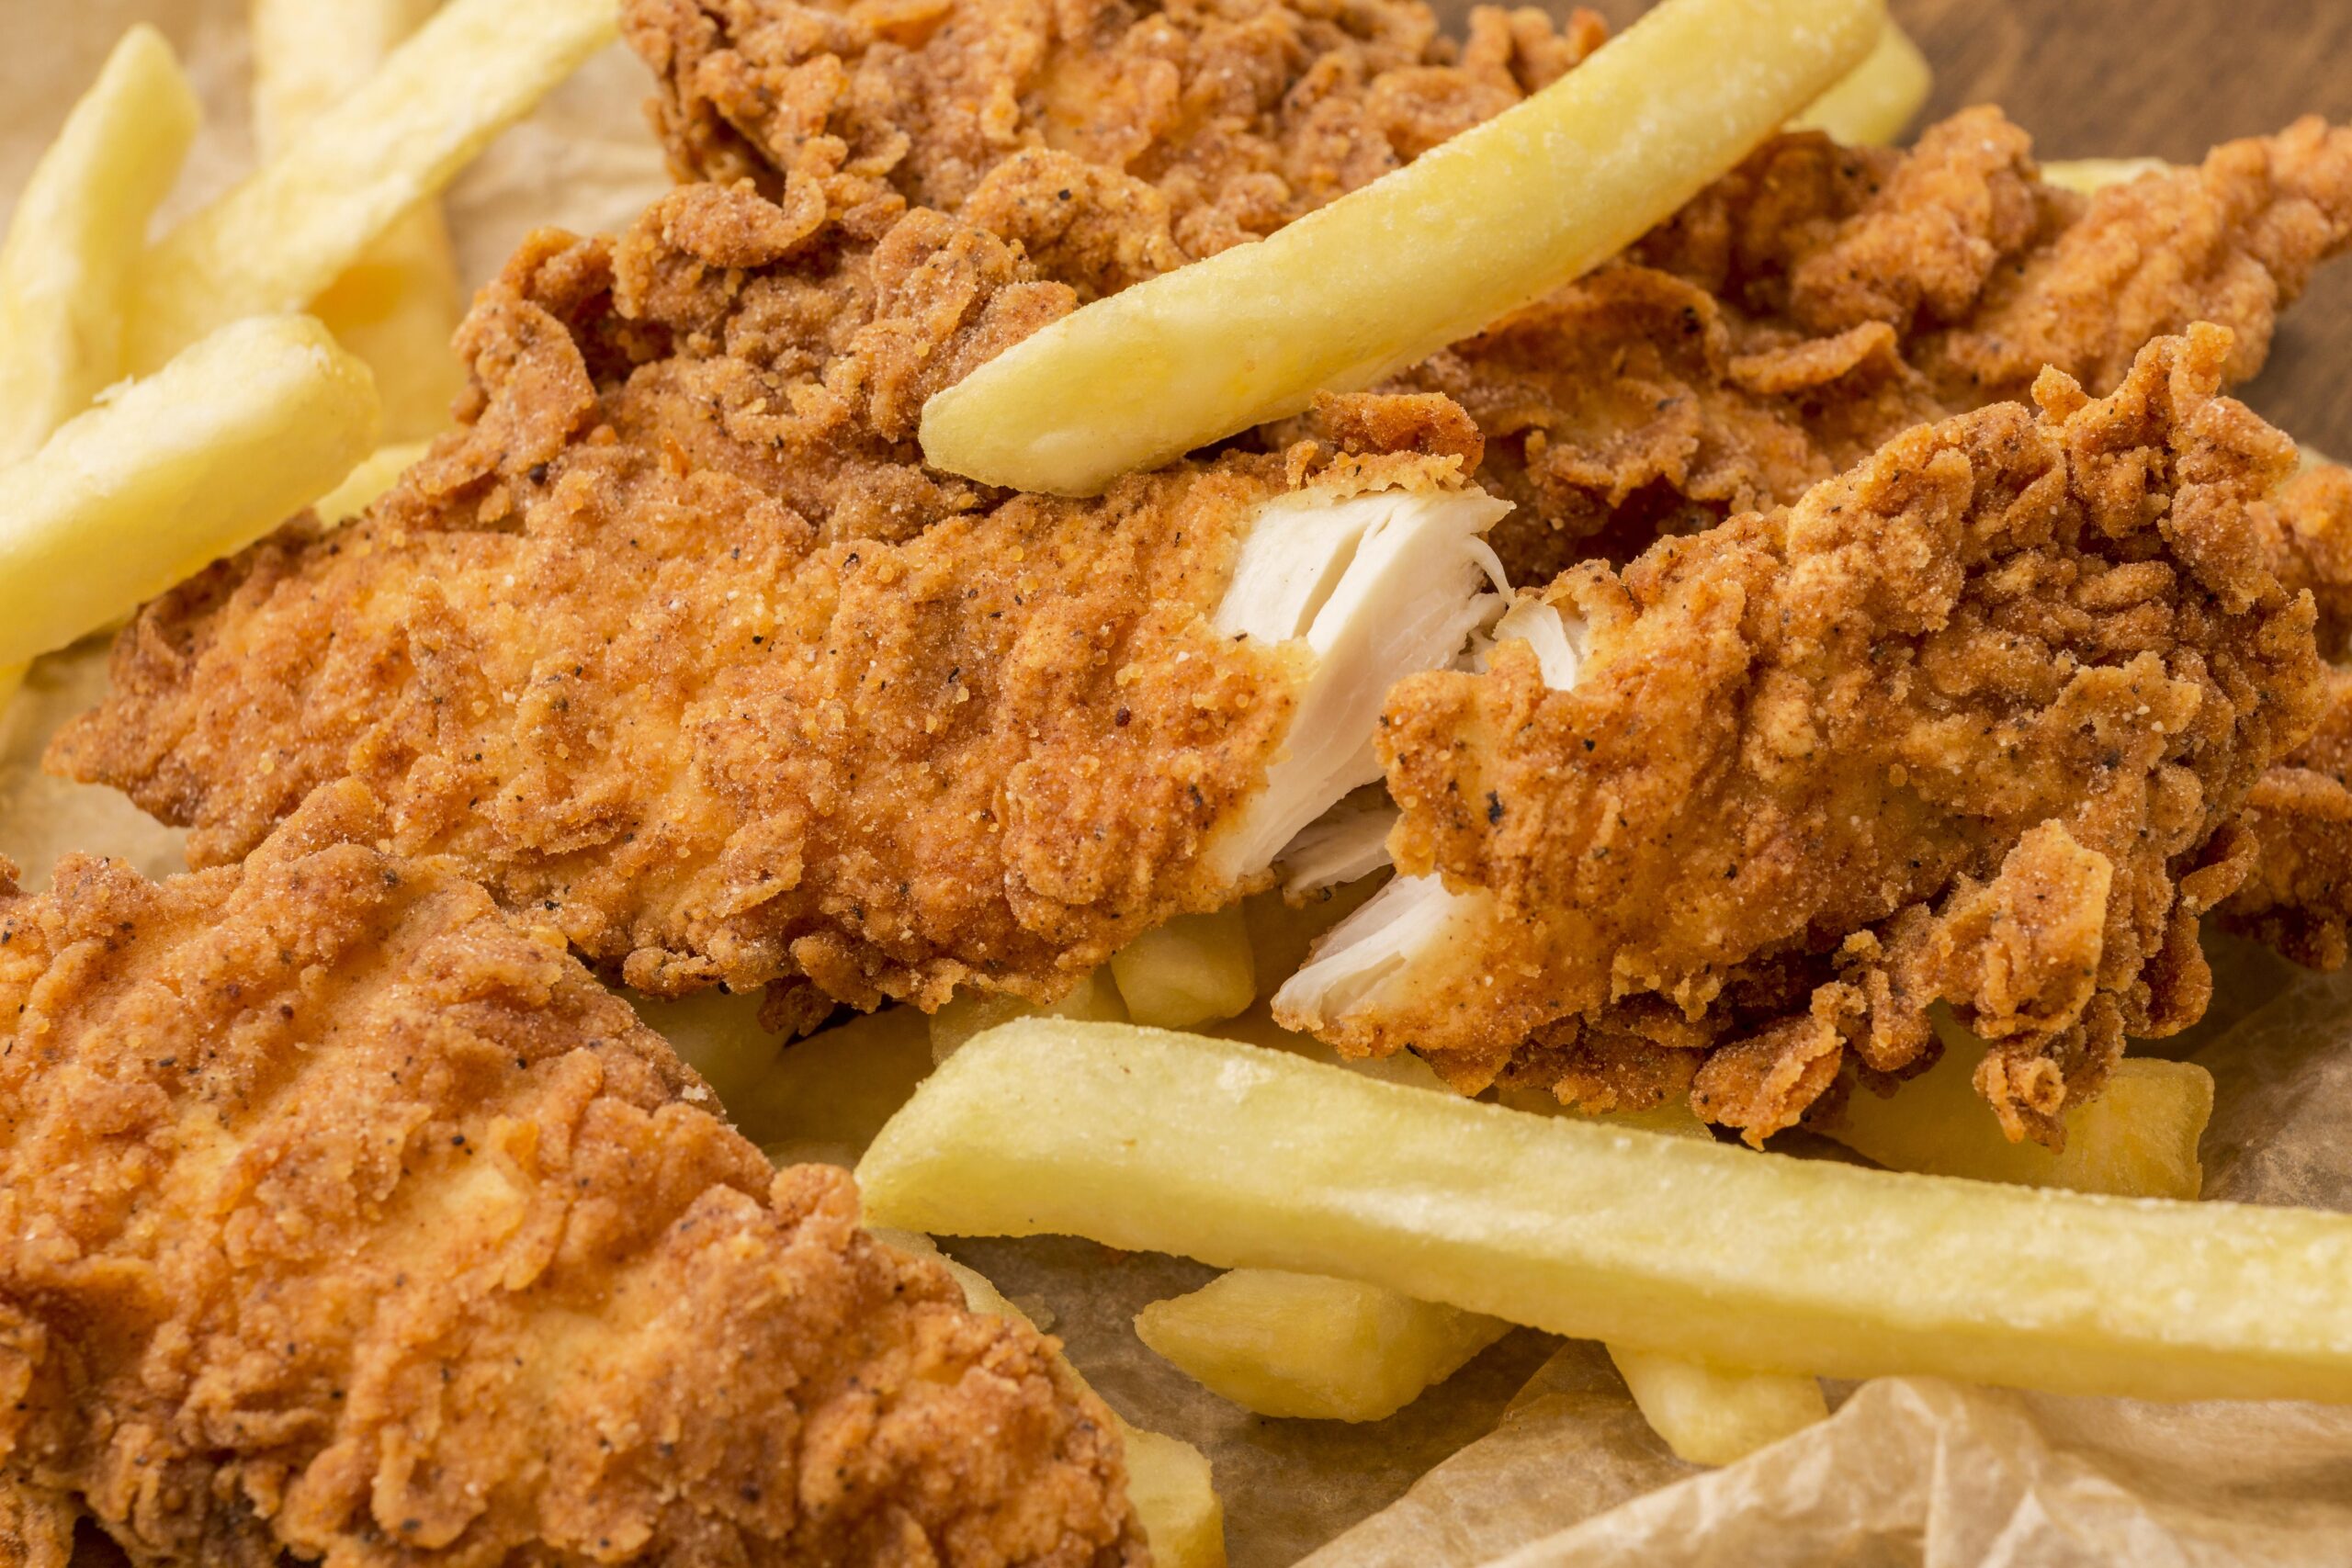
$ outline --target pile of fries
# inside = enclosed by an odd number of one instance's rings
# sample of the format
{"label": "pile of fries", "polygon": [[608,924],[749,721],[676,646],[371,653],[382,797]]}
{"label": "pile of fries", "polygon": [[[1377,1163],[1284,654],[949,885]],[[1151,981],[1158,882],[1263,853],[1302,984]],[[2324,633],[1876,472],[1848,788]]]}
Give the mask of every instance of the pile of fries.
{"label": "pile of fries", "polygon": [[[869,1015],[782,1049],[738,997],[639,1004],[772,1155],[854,1165],[872,1223],[922,1251],[933,1235],[1069,1235],[1200,1259],[1231,1271],[1137,1317],[1143,1342],[1219,1395],[1270,1417],[1381,1420],[1520,1325],[1605,1341],[1642,1411],[1679,1456],[1721,1465],[1826,1416],[1820,1379],[1921,1371],[2019,1387],[2165,1398],[2352,1398],[2352,1219],[2196,1202],[2212,1080],[2195,1066],[2134,1059],[2071,1125],[2064,1155],[2006,1141],[1990,1116],[1962,1112],[1977,1043],[1951,1028],[1943,1064],[1890,1100],[1859,1096],[1829,1132],[1873,1168],[1724,1146],[1687,1111],[1584,1119],[1549,1103],[1460,1100],[1412,1057],[1357,1065],[1273,1025],[1262,999],[1370,882],[1295,907],[1273,893],[1150,932],[1044,1013],[1001,998]],[[163,38],[143,27],[126,36],[21,195],[0,262],[0,697],[30,660],[81,639],[308,508],[330,524],[364,511],[444,424],[463,377],[448,348],[461,294],[435,196],[482,147],[615,35],[611,0],[354,0],[348,7],[261,0],[255,7],[257,168],[231,191],[158,236],[149,230],[198,128],[198,104]],[[1927,66],[1872,0],[1668,1],[1585,66],[1515,109],[1279,233],[1092,304],[987,365],[925,409],[922,440],[937,467],[1024,490],[1078,494],[1417,359],[1616,253],[1793,116],[1852,141],[1891,139],[1925,100]],[[1129,1430],[1136,1497],[1162,1562],[1221,1562],[1223,1513],[1197,1450]],[[2084,187],[2139,172],[2125,163],[2050,171]],[[975,1308],[1013,1312],[981,1278],[957,1269]],[[1468,254],[1446,234],[1509,236]]]}

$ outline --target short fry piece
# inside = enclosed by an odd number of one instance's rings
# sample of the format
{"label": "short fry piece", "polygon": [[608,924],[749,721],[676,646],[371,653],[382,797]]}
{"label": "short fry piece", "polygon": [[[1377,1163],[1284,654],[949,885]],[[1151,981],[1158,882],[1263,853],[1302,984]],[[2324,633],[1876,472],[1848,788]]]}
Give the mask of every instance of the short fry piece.
{"label": "short fry piece", "polygon": [[2212,1075],[2196,1064],[2132,1056],[2120,1062],[2099,1097],[2068,1113],[2065,1152],[2055,1155],[2035,1142],[2010,1143],[1973,1087],[1973,1073],[1985,1054],[1985,1043],[1947,1019],[1937,1019],[1946,1051],[1937,1064],[1884,1099],[1863,1089],[1850,1094],[1837,1121],[1821,1131],[1890,1169],[2117,1195],[2195,1200],[2203,1185],[2198,1149],[2215,1101]]}
{"label": "short fry piece", "polygon": [[[1211,1462],[1196,1447],[1175,1438],[1134,1427],[1113,1413],[1118,1423],[1128,1468],[1128,1495],[1143,1525],[1156,1568],[1226,1568],[1222,1503],[1213,1488]],[[1027,1314],[1005,1298],[984,1275],[941,1253],[928,1235],[876,1227],[872,1234],[889,1246],[937,1260],[961,1286],[970,1311],[1027,1320]],[[1084,1383],[1073,1367],[1070,1375]]]}
{"label": "short fry piece", "polygon": [[378,410],[368,373],[311,318],[262,318],[229,326],[58,431],[40,451],[0,474],[0,666],[59,647],[123,614],[214,559],[243,547],[329,491],[376,442]]}
{"label": "short fry piece", "polygon": [[297,141],[216,202],[176,228],[153,248],[141,276],[130,350],[133,367],[153,366],[220,324],[251,314],[298,309],[321,294],[401,217],[440,190],[499,130],[520,117],[617,32],[616,7],[608,0],[454,0],[390,56],[372,78],[311,123]]}
{"label": "short fry piece", "polygon": [[934,466],[1014,489],[1088,495],[1115,477],[1305,407],[1317,390],[1359,389],[1482,328],[1613,254],[1683,204],[1870,52],[1884,19],[1881,0],[1666,0],[1598,53],[1532,97],[1262,241],[1227,250],[1083,307],[931,399],[922,415],[922,446]]}
{"label": "short fry piece", "polygon": [[1755,1368],[1853,1377],[1917,1371],[1977,1382],[2145,1398],[2286,1397],[2352,1403],[2352,1217],[2294,1209],[2120,1199],[1864,1169],[1520,1112],[1390,1086],[1274,1051],[1136,1028],[1024,1019],[967,1044],[884,1130],[858,1169],[869,1213],[882,1223],[947,1233],[1072,1235],[1216,1263],[1340,1275],[1557,1332]]}
{"label": "short fry piece", "polygon": [[740,1124],[778,1164],[819,1162],[852,1167],[933,1066],[928,1020],[913,1008],[898,1007],[855,1017],[784,1047],[764,1074],[728,1106]]}
{"label": "short fry piece", "polygon": [[1607,1350],[1647,1422],[1678,1457],[1695,1465],[1725,1465],[1827,1417],[1826,1402],[1817,1380],[1789,1374],[1725,1368],[1689,1356],[1638,1350],[1611,1344]]}
{"label": "short fry piece", "polygon": [[1510,1329],[1501,1320],[1408,1297],[1362,1281],[1261,1269],[1238,1269],[1188,1294],[1151,1303],[1139,1312],[1134,1325],[1142,1342],[1214,1393],[1260,1416],[1359,1421],[1382,1420],[1446,1378]]}
{"label": "short fry piece", "polygon": [[1128,1471],[1129,1496],[1142,1522],[1156,1568],[1225,1568],[1224,1515],[1221,1499],[1214,1489],[1210,1460],[1195,1446],[1165,1434],[1137,1428],[1120,1422]]}
{"label": "short fry piece", "polygon": [[[450,402],[465,384],[464,369],[449,344],[464,304],[452,250],[438,204],[427,199],[401,217],[308,307],[345,345],[368,364],[376,378],[388,435],[399,440],[429,434],[450,423]],[[274,157],[311,122],[363,85],[432,10],[430,0],[254,0],[252,9],[255,136],[264,157]]]}
{"label": "short fry piece", "polygon": [[17,202],[0,256],[0,462],[27,456],[122,375],[125,310],[133,269],[144,253],[147,224],[177,173],[200,121],[199,105],[165,39],[143,23],[127,32],[36,168]]}
{"label": "short fry piece", "polygon": [[758,1020],[762,998],[756,994],[734,994],[713,988],[673,999],[626,992],[625,997],[645,1024],[664,1038],[682,1059],[706,1080],[731,1118],[741,1122],[740,1107],[750,1092],[774,1067],[785,1043],[780,1036],[763,1028]]}
{"label": "short fry piece", "polygon": [[1011,994],[962,992],[954,997],[930,1018],[930,1033],[934,1061],[944,1061],[971,1037],[1014,1019],[1039,1015],[1093,1021],[1124,1022],[1129,1016],[1107,967],[1091,972],[1058,1001],[1042,1010]]}
{"label": "short fry piece", "polygon": [[315,503],[313,509],[322,522],[331,525],[340,524],[360,514],[395,483],[401,474],[425,454],[430,443],[419,441],[382,446],[356,465],[340,484]]}
{"label": "short fry piece", "polygon": [[2156,158],[2060,160],[2041,164],[2041,170],[2044,182],[2088,196],[2109,186],[2127,182],[2150,175],[2173,173],[2174,165]]}
{"label": "short fry piece", "polygon": [[1109,965],[1130,1018],[1139,1024],[1182,1030],[1234,1017],[1248,1010],[1257,994],[1251,942],[1239,905],[1215,913],[1180,916],[1143,934],[1112,957]]}
{"label": "short fry piece", "polygon": [[1876,45],[1863,62],[1792,120],[1792,129],[1822,130],[1842,145],[1886,145],[1900,136],[1926,103],[1933,85],[1931,68],[1917,46],[1891,17],[1881,30]]}

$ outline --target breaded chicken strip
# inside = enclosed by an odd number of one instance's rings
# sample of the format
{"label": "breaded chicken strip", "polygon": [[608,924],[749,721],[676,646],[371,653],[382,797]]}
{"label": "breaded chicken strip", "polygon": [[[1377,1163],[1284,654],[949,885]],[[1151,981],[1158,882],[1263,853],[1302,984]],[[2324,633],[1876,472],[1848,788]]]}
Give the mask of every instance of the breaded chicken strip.
{"label": "breaded chicken strip", "polygon": [[447,863],[405,862],[373,848],[392,828],[360,784],[322,789],[243,864],[150,884],[118,863],[74,857],[38,897],[0,876],[0,1457],[17,1517],[88,1515],[140,1562],[263,1567],[288,1553],[337,1564],[1106,1564],[1144,1560],[1113,1420],[1025,1324],[970,1313],[947,1273],[867,1236],[846,1174],[817,1166],[777,1171],[713,1113],[708,1089],[567,954],[553,929],[510,919]]}
{"label": "breaded chicken strip", "polygon": [[1404,876],[1335,931],[1275,998],[1278,1018],[1360,1053],[1417,1048],[1466,1089],[1509,1073],[1602,1108],[1687,1091],[1701,1115],[1760,1138],[1794,1122],[1851,1060],[1871,1072],[1901,1073],[1929,1049],[1928,1006],[1940,1000],[1995,1046],[1977,1080],[2013,1136],[2062,1137],[2064,1109],[2097,1091],[2129,1033],[2161,1036],[2199,1018],[2211,991],[2196,920],[2245,876],[2254,844],[2234,822],[2256,778],[2316,722],[2324,696],[2310,597],[2287,592],[2269,565],[2264,500],[2293,464],[2292,444],[2219,391],[2233,352],[2228,333],[2204,326],[2146,347],[2119,390],[2098,402],[2055,370],[2035,384],[2041,414],[2005,403],[1901,435],[1865,464],[1785,508],[1656,546],[1621,573],[1595,563],[1569,573],[1514,616],[1552,616],[1550,635],[1499,642],[1489,672],[1415,676],[1392,694],[1380,743],[1404,822],[1390,841]]}
{"label": "breaded chicken strip", "polygon": [[797,185],[779,207],[744,188],[687,187],[664,197],[618,243],[537,236],[475,307],[460,338],[476,379],[466,419],[358,525],[292,528],[151,604],[119,642],[108,701],[58,739],[51,762],[189,826],[196,864],[235,860],[322,784],[358,777],[387,802],[398,853],[439,853],[649,992],[812,980],[777,1000],[788,1026],[892,996],[935,1007],[959,984],[1051,999],[1139,931],[1180,911],[1218,908],[1255,884],[1288,839],[1347,791],[1381,776],[1371,739],[1386,686],[1406,671],[1445,666],[1495,607],[1482,533],[1505,508],[1461,481],[1477,438],[1459,411],[1406,399],[1395,425],[1449,453],[1336,454],[1321,445],[1178,465],[1082,502],[988,491],[922,468],[913,434],[922,398],[997,347],[1073,306],[987,231],[918,209],[867,243],[859,223]]}
{"label": "breaded chicken strip", "polygon": [[[2217,149],[2203,165],[2080,197],[2041,181],[2026,134],[1991,108],[1974,108],[1925,131],[1912,152],[1840,148],[1815,132],[1776,137],[1622,259],[1405,374],[1397,388],[1445,393],[1474,414],[1487,442],[1479,483],[1517,504],[1493,539],[1514,581],[1542,581],[1592,554],[1624,561],[1659,537],[1792,500],[1914,424],[2025,395],[2046,365],[2104,394],[2147,341],[2205,320],[2233,330],[2232,384],[2261,367],[2278,313],[2352,237],[2352,135],[2316,121]],[[1458,47],[1415,0],[1356,0],[1339,9],[1285,0],[1136,6],[1113,0],[944,0],[855,8],[776,0],[629,0],[629,36],[662,84],[655,117],[681,173],[713,178],[822,178],[871,204],[907,200],[951,210],[1021,243],[1041,271],[1091,297],[1271,231],[1501,110],[1574,68],[1606,35],[1583,11],[1557,29],[1537,10],[1476,7]]]}

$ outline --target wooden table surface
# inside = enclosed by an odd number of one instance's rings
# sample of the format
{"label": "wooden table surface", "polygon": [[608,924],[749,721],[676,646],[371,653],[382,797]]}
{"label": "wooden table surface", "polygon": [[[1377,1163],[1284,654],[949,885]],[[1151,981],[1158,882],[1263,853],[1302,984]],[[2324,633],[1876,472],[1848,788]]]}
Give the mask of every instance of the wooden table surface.
{"label": "wooden table surface", "polygon": [[[1994,102],[2034,136],[2039,155],[2053,158],[2144,155],[2194,162],[2216,141],[2267,132],[2306,112],[2352,124],[2352,0],[1888,0],[1893,12],[1919,43],[1936,69],[1936,87],[1921,123],[1972,104]],[[2322,271],[2311,290],[2286,318],[2266,373],[2241,394],[2275,423],[2322,451],[2352,459],[2352,255]],[[1646,8],[1645,0],[1582,0],[1621,27]]]}

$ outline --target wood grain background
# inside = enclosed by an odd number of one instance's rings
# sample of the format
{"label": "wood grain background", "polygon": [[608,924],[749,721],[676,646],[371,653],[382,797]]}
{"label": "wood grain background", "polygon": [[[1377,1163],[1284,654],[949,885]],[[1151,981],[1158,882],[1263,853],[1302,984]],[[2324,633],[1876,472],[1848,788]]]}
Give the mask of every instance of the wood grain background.
{"label": "wood grain background", "polygon": [[[1935,65],[1936,88],[1921,123],[1974,103],[1996,103],[2034,136],[2038,154],[2051,158],[2143,155],[2194,162],[2215,141],[2272,130],[2307,112],[2352,124],[2352,0],[1889,0],[1891,8]],[[2283,324],[2269,367],[2243,395],[2269,419],[2324,452],[2352,458],[2352,255],[2325,269]],[[1581,0],[1622,27],[1647,7],[1644,0]]]}

